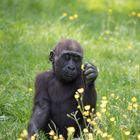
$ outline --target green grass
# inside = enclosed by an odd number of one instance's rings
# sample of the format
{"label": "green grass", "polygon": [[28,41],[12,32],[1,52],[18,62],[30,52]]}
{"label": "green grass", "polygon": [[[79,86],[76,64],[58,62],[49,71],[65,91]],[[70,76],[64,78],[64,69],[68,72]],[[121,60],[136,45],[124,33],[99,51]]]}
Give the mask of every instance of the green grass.
{"label": "green grass", "polygon": [[[48,59],[49,52],[62,37],[71,38],[80,42],[83,47],[85,55],[84,60],[85,61],[93,62],[99,69],[99,76],[96,83],[98,95],[98,111],[100,111],[100,103],[103,96],[107,96],[108,99],[107,110],[101,121],[102,126],[101,128],[103,132],[108,132],[113,138],[126,140],[129,139],[135,140],[140,132],[140,53],[140,17],[136,16],[132,16],[132,12],[140,13],[140,2],[137,0],[109,0],[111,1],[103,0],[100,1],[96,0],[76,0],[61,0],[57,1],[45,0],[25,0],[21,1],[15,0],[1,0],[0,5],[0,140],[14,140],[20,137],[22,130],[27,128],[27,125],[31,114],[33,95],[34,97],[34,83],[35,75],[40,72],[51,68],[51,64]],[[139,105],[137,108],[133,108],[131,111],[127,110],[128,105],[132,97],[136,97]],[[78,18],[73,20],[69,20],[68,16],[78,14]],[[110,117],[115,117],[116,122],[114,124],[110,124]],[[124,133],[126,130],[130,131],[130,135],[126,137]],[[62,16],[65,11],[68,15],[65,17]],[[96,139],[104,139],[100,136],[96,136]],[[113,92],[116,97],[110,97]],[[111,7],[112,13],[107,12]],[[33,91],[29,91],[29,87],[33,89]]]}

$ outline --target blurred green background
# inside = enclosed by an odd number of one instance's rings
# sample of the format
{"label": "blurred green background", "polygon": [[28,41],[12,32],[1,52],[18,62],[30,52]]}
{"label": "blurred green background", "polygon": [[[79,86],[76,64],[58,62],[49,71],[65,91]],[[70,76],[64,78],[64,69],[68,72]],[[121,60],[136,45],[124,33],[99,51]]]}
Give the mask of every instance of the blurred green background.
{"label": "blurred green background", "polygon": [[[61,38],[69,38],[74,39],[80,42],[84,50],[85,55],[84,60],[95,64],[99,71],[99,76],[96,83],[98,95],[98,104],[103,96],[109,97],[113,93],[121,99],[116,101],[117,100],[110,101],[110,104],[108,108],[108,112],[117,117],[117,125],[111,133],[116,139],[122,139],[118,129],[123,125],[131,132],[130,139],[135,139],[140,132],[140,118],[139,107],[137,110],[137,117],[133,117],[127,109],[127,105],[133,96],[137,98],[139,104],[140,100],[140,22],[140,0],[59,0],[1,0],[0,3],[0,128],[0,140],[14,140],[18,138],[23,129],[26,129],[31,113],[32,105],[32,101],[34,94],[34,80],[37,73],[51,69],[51,64],[48,59],[49,52]],[[123,114],[129,115],[127,119],[121,118]],[[115,111],[114,106],[119,109]]]}

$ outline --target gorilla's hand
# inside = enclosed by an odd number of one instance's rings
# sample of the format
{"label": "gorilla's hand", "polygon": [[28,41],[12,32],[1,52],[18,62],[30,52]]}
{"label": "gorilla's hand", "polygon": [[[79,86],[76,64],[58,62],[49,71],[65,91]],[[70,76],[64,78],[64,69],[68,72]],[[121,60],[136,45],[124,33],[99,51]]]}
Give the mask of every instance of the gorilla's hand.
{"label": "gorilla's hand", "polygon": [[84,71],[83,75],[84,73],[84,78],[87,85],[91,85],[96,79],[98,75],[98,73],[97,69],[94,65],[89,63],[85,63],[84,67]]}

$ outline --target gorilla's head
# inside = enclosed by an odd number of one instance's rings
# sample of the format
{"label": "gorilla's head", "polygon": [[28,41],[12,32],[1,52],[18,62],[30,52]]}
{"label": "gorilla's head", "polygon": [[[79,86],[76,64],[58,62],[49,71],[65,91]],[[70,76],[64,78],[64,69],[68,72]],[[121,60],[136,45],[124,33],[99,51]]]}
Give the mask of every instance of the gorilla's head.
{"label": "gorilla's head", "polygon": [[53,69],[55,74],[58,79],[63,80],[69,82],[70,82],[76,79],[81,73],[81,67],[83,55],[83,51],[79,43],[76,41],[75,40],[63,39],[57,44],[54,50],[50,52],[50,57],[49,57],[52,62],[53,66]]}

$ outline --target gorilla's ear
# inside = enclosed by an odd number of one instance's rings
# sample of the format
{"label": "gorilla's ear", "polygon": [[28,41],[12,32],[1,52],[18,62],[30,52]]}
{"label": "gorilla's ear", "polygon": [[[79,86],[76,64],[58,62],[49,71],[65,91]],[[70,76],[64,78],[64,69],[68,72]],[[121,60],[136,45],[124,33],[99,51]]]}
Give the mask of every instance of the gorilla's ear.
{"label": "gorilla's ear", "polygon": [[54,62],[54,50],[51,50],[49,56],[49,60],[53,62]]}

